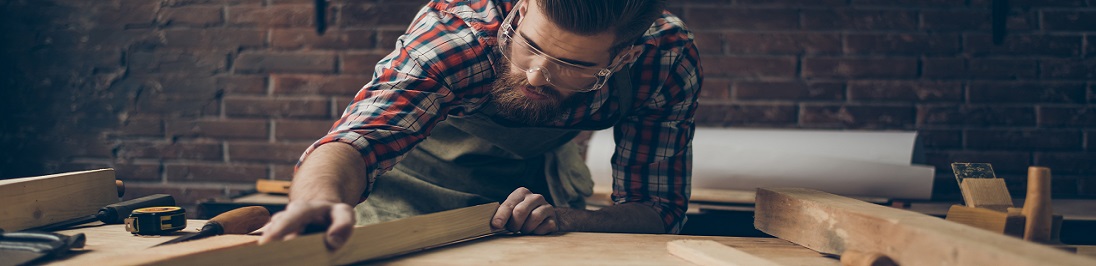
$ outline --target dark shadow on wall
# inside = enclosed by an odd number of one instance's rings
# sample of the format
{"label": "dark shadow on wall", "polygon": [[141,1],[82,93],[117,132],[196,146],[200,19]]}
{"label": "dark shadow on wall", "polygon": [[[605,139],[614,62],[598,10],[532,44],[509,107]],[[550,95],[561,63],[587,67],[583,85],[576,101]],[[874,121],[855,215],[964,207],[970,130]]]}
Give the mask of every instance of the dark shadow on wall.
{"label": "dark shadow on wall", "polygon": [[[88,46],[83,34],[75,34],[86,30],[93,25],[85,11],[78,7],[55,1],[13,1],[0,1],[0,34],[5,40],[0,43],[0,145],[0,179],[41,175],[60,172],[68,158],[98,145],[85,140],[100,140],[103,130],[115,126],[117,114],[106,108],[113,104],[103,100],[112,95],[99,80],[103,65],[96,61],[102,53]],[[119,64],[121,60],[114,60],[114,64]]]}
{"label": "dark shadow on wall", "polygon": [[[48,131],[48,126],[34,119],[33,107],[45,105],[41,100],[41,92],[37,92],[31,85],[30,78],[25,71],[18,67],[18,54],[26,51],[18,51],[20,46],[31,45],[25,42],[33,42],[34,36],[26,36],[32,33],[25,29],[23,24],[18,22],[15,18],[15,11],[11,7],[11,1],[5,1],[0,9],[0,23],[0,36],[9,36],[6,41],[0,42],[0,166],[0,179],[36,175],[43,172],[42,162],[43,152],[36,148],[39,136]],[[50,115],[40,111],[37,116],[47,116]]]}

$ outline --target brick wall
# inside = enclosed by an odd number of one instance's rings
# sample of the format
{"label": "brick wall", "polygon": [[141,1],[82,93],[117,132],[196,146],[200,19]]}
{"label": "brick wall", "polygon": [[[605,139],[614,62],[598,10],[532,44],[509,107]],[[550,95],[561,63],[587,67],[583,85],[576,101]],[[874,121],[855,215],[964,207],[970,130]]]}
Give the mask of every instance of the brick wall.
{"label": "brick wall", "polygon": [[[251,188],[255,179],[288,179],[300,151],[321,136],[371,74],[373,64],[386,54],[423,1],[333,0],[328,11],[328,33],[315,35],[312,0],[0,0],[0,76],[1,178],[110,166],[117,169],[119,178],[129,181],[130,197],[153,193],[173,193],[186,205],[209,197],[227,197]],[[1015,188],[1022,188],[1026,165],[1046,165],[1054,168],[1056,197],[1096,194],[1096,0],[1013,0],[1008,20],[1009,35],[1001,46],[992,44],[989,0],[775,0],[672,0],[671,7],[695,32],[707,76],[697,121],[703,126],[896,130],[919,130],[928,149],[927,160],[939,168],[936,198],[955,198],[958,192],[947,166],[952,161],[989,161]]]}
{"label": "brick wall", "polygon": [[938,168],[934,192],[936,198],[958,198],[958,189],[948,165],[956,161],[993,163],[999,176],[1006,177],[1014,195],[1023,195],[1027,165],[1044,165],[1053,168],[1055,197],[1096,195],[1096,19],[1096,1],[1070,0],[1013,0],[1007,20],[1008,35],[1000,46],[992,42],[990,0],[943,0],[897,1],[890,0],[764,1],[740,0],[732,1],[685,1],[676,3],[673,10],[682,15],[694,32],[708,73],[698,123],[705,126],[918,130],[927,148],[926,161]]}

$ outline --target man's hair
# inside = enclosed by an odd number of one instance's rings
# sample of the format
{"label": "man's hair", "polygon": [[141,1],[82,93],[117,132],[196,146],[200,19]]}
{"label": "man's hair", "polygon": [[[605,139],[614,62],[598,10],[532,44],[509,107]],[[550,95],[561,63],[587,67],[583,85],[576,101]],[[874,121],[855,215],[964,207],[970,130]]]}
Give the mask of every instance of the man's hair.
{"label": "man's hair", "polygon": [[615,39],[613,45],[610,49],[612,55],[614,56],[623,49],[631,45],[634,40],[642,36],[655,20],[660,17],[665,5],[665,0],[537,0],[536,2],[542,9],[550,21],[565,30],[581,35],[593,35],[603,33],[610,30],[614,31]]}

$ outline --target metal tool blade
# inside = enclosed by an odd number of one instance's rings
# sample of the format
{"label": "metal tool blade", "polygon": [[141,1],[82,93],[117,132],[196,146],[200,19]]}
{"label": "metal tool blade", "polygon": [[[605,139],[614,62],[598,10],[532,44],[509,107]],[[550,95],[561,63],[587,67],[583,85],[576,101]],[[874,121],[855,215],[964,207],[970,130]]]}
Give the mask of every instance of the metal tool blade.
{"label": "metal tool blade", "polygon": [[992,165],[988,163],[952,163],[953,172],[958,182],[962,184],[962,180],[968,178],[996,178]]}
{"label": "metal tool blade", "polygon": [[171,240],[155,245],[153,247],[171,244],[194,240],[216,235],[212,233],[207,231],[199,231],[198,233],[181,236]]}

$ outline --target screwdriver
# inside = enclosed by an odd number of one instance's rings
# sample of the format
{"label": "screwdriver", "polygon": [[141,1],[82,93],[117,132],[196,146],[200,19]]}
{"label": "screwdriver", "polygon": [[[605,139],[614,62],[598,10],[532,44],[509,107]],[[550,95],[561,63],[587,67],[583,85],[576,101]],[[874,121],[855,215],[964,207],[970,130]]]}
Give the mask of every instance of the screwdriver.
{"label": "screwdriver", "polygon": [[266,208],[259,206],[250,206],[236,209],[223,213],[214,217],[201,228],[197,234],[182,236],[154,246],[158,246],[194,240],[224,234],[247,234],[260,228],[270,220],[270,213]]}

